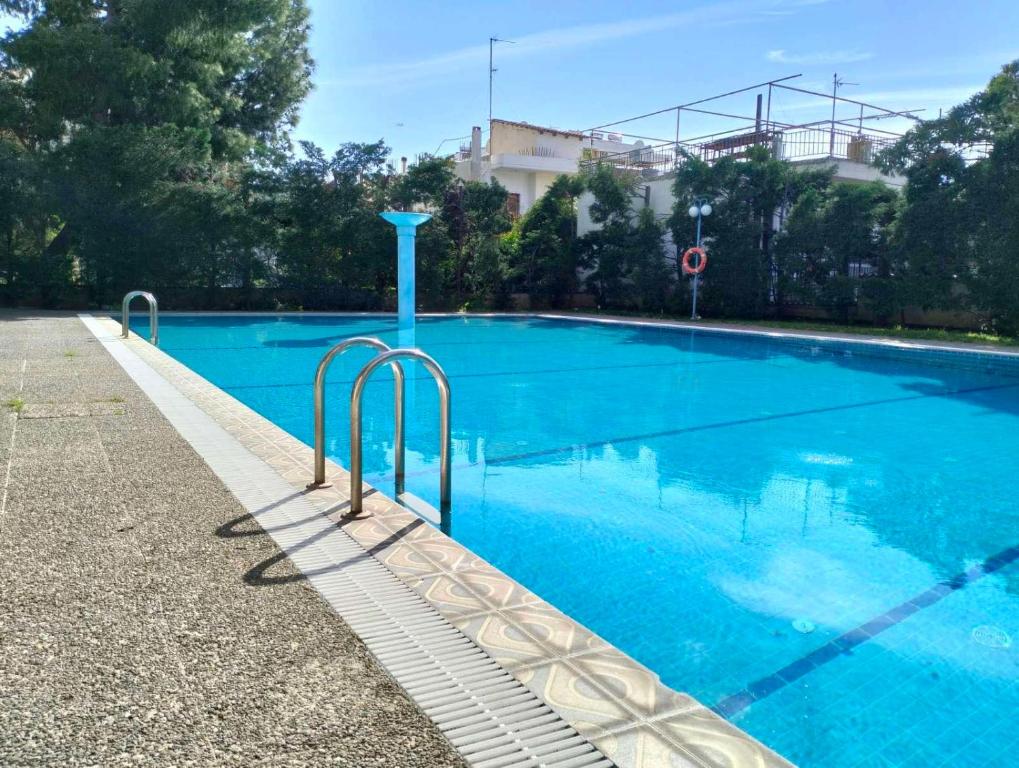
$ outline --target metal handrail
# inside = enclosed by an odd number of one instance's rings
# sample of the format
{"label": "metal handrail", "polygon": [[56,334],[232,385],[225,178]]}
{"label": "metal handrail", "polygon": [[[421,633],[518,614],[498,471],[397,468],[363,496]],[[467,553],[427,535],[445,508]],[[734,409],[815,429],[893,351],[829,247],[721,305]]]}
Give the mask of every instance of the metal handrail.
{"label": "metal handrail", "polygon": [[364,366],[355,380],[351,395],[350,420],[350,515],[360,515],[363,511],[362,466],[362,400],[363,392],[369,378],[379,367],[403,359],[414,359],[422,363],[436,381],[440,403],[440,513],[442,530],[448,530],[451,499],[450,457],[451,453],[450,418],[450,390],[447,376],[435,360],[419,349],[396,349],[381,353]]}
{"label": "metal handrail", "polygon": [[[360,346],[369,347],[384,353],[392,350],[387,344],[374,337],[352,337],[332,347],[323,357],[317,367],[314,382],[314,481],[309,487],[325,487],[325,403],[324,390],[327,370],[334,359],[348,349]],[[404,426],[405,378],[402,367],[398,361],[391,363],[394,377],[395,395],[395,472],[396,494],[402,494],[404,489]]]}
{"label": "metal handrail", "polygon": [[158,302],[156,298],[152,293],[144,291],[131,291],[125,295],[122,304],[122,338],[129,338],[129,326],[130,304],[133,299],[139,297],[144,297],[147,301],[149,306],[150,324],[150,343],[154,345],[158,345]]}

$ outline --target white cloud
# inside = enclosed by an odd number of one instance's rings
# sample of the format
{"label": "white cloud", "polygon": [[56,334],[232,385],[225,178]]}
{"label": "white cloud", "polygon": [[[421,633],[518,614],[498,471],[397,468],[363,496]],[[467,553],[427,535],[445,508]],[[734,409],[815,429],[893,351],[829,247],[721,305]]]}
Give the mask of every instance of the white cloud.
{"label": "white cloud", "polygon": [[[520,36],[504,35],[514,40],[515,44],[501,44],[499,50],[499,59],[531,56],[545,52],[589,46],[608,41],[639,36],[671,29],[721,23],[755,16],[762,20],[775,13],[792,13],[794,9],[825,3],[829,0],[731,0],[664,15],[606,23],[588,24],[539,32]],[[354,68],[334,78],[317,83],[321,86],[371,86],[403,84],[448,74],[471,67],[483,66],[487,61],[489,50],[487,43],[435,54],[420,60],[378,64]]]}
{"label": "white cloud", "polygon": [[873,53],[851,50],[844,50],[824,51],[800,54],[790,53],[783,49],[775,49],[767,52],[765,58],[771,62],[784,64],[805,65],[822,65],[851,63],[864,61],[873,58]]}

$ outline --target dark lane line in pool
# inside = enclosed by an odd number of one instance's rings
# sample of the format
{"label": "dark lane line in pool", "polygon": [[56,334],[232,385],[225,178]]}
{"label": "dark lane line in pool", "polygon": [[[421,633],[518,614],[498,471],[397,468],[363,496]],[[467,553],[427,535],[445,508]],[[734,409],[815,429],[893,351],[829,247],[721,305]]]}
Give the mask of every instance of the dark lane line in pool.
{"label": "dark lane line in pool", "polygon": [[[486,457],[484,465],[493,465],[549,456],[581,449],[587,449],[716,429],[806,416],[924,399],[1007,389],[1019,388],[1019,382],[1007,384],[949,390],[935,393],[927,393],[838,405],[792,412],[718,422],[627,436],[621,436],[595,441],[494,457]],[[407,473],[405,477],[424,476],[438,473],[438,468],[429,468]],[[466,464],[454,465],[454,469],[467,469],[481,466],[480,461]],[[381,476],[381,481],[392,481],[393,474]]]}
{"label": "dark lane line in pool", "polygon": [[1019,560],[1019,545],[1001,551],[975,566],[933,586],[906,601],[833,639],[811,652],[771,674],[755,681],[742,690],[720,700],[711,709],[723,717],[730,718],[757,702],[788,686],[813,671],[843,655],[848,655],[857,647],[923,609],[931,606],[964,587]]}
{"label": "dark lane line in pool", "polygon": [[[536,375],[649,368],[664,368],[682,366],[694,366],[743,363],[749,361],[767,363],[771,358],[754,357],[721,360],[682,361],[655,363],[639,363],[608,366],[593,366],[573,368],[537,369],[452,374],[448,375],[449,380],[506,376]],[[311,380],[298,383],[250,384],[219,387],[226,391],[257,389],[312,387]],[[327,388],[343,385],[352,385],[354,380],[327,381]],[[408,376],[407,381],[433,381],[430,375]]]}

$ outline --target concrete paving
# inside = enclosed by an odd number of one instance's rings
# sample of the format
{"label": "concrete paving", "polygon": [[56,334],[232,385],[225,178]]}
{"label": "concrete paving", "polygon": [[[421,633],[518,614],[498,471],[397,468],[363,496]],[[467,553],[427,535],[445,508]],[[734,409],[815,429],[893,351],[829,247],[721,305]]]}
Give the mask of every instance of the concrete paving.
{"label": "concrete paving", "polygon": [[[377,664],[352,632],[303,580],[227,490],[74,315],[3,312],[0,323],[0,766],[117,766],[121,765],[282,766],[463,766],[454,749]],[[243,575],[270,560],[274,579],[247,583]]]}

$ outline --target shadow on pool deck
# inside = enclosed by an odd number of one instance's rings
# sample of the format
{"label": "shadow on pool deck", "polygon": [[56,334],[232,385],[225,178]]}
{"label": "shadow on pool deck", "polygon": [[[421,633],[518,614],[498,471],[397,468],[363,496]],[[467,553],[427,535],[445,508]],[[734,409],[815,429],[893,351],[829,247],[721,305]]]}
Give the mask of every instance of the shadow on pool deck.
{"label": "shadow on pool deck", "polygon": [[[355,563],[370,560],[418,528],[426,523],[422,520],[418,519],[409,523],[360,555],[341,564],[321,569],[290,573],[278,576],[266,575],[271,568],[286,561],[289,553],[312,545],[327,535],[328,529],[304,540],[284,553],[280,552],[256,564],[244,574],[244,582],[250,586],[271,586],[306,580],[311,577],[340,571]],[[258,527],[251,515],[246,514],[229,521],[216,529],[216,535],[225,538],[231,538],[261,535],[302,524],[305,520],[292,524],[265,529]],[[244,524],[249,524],[249,530],[238,532],[237,527]],[[341,528],[348,521],[342,520],[338,524]]]}

